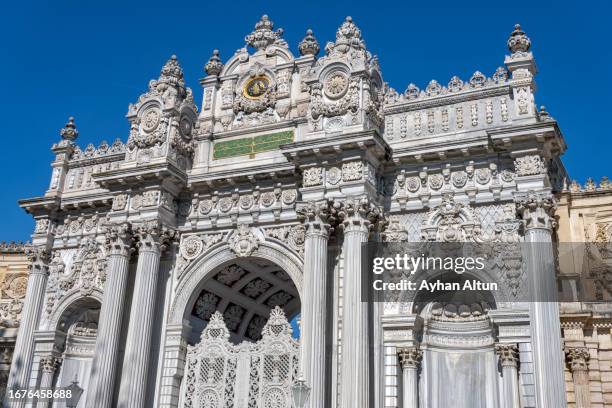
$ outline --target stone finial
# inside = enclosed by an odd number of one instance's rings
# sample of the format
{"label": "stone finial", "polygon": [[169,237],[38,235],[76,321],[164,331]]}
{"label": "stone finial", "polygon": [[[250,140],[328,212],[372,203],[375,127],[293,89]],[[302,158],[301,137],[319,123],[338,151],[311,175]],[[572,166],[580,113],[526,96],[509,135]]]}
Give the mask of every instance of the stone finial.
{"label": "stone finial", "polygon": [[352,49],[365,52],[366,47],[361,35],[361,31],[355,24],[350,16],[347,16],[344,21],[338,29],[336,33],[336,39],[335,43],[328,43],[326,47],[326,52],[329,54],[346,54]]}
{"label": "stone finial", "polygon": [[301,55],[311,55],[315,56],[319,53],[320,49],[320,45],[314,36],[312,30],[308,29],[304,38],[299,44],[298,47]]}
{"label": "stone finial", "polygon": [[74,117],[70,116],[66,125],[60,131],[60,133],[61,137],[65,140],[73,141],[77,138],[79,133],[76,126]]}
{"label": "stone finial", "polygon": [[546,107],[543,105],[541,105],[539,110],[538,115],[541,121],[552,120],[552,118],[548,112],[546,111]]}
{"label": "stone finial", "polygon": [[268,46],[276,42],[281,39],[283,33],[283,29],[278,29],[277,31],[273,31],[273,23],[267,15],[263,15],[259,21],[255,25],[255,30],[246,36],[245,40],[248,45],[258,50],[264,49]]}
{"label": "stone finial", "polygon": [[219,50],[215,49],[212,54],[209,60],[206,64],[204,68],[207,74],[213,76],[218,76],[222,70],[224,65],[221,60],[219,56]]}
{"label": "stone finial", "polygon": [[513,31],[510,36],[507,43],[508,47],[512,54],[519,53],[524,53],[528,52],[531,46],[531,40],[527,36],[524,31],[522,31],[520,24],[516,24]]}
{"label": "stone finial", "polygon": [[177,87],[184,87],[185,84],[184,81],[183,71],[177,59],[176,55],[172,55],[168,61],[162,67],[158,83],[163,83]]}

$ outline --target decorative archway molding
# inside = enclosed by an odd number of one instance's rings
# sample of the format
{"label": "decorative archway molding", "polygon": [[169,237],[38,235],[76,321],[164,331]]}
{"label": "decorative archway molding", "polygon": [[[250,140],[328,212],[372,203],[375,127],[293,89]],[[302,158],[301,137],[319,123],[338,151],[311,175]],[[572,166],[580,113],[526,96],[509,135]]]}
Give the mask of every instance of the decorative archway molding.
{"label": "decorative archway molding", "polygon": [[[182,277],[175,290],[176,296],[171,307],[168,325],[182,325],[187,316],[189,305],[193,304],[196,298],[208,280],[222,267],[240,258],[227,243],[213,248],[203,254],[197,259],[183,272]],[[260,258],[276,264],[284,270],[291,278],[298,291],[299,297],[303,299],[303,261],[278,243],[267,241],[260,241],[258,245],[248,257],[253,258]]]}
{"label": "decorative archway molding", "polygon": [[49,318],[46,326],[43,330],[57,330],[62,317],[68,308],[74,304],[81,301],[93,300],[102,305],[103,291],[98,288],[93,288],[90,294],[85,296],[81,294],[78,288],[72,290],[72,292],[63,297],[55,307],[52,314]]}

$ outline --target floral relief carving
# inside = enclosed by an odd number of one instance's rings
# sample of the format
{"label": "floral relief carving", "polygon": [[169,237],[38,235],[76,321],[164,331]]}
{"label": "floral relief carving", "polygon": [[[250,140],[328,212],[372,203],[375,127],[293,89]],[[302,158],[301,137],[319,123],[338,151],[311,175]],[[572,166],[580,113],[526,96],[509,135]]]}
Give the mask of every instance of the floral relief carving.
{"label": "floral relief carving", "polygon": [[323,180],[323,169],[319,167],[313,167],[304,170],[303,175],[303,183],[304,187],[307,187],[321,185]]}
{"label": "floral relief carving", "polygon": [[259,246],[259,242],[249,226],[245,224],[241,224],[230,238],[229,242],[230,248],[237,256],[242,257],[250,256]]}
{"label": "floral relief carving", "polygon": [[539,155],[529,155],[527,156],[517,157],[514,162],[516,173],[516,175],[520,176],[524,176],[541,174],[545,174],[547,170],[545,164],[542,159]]}

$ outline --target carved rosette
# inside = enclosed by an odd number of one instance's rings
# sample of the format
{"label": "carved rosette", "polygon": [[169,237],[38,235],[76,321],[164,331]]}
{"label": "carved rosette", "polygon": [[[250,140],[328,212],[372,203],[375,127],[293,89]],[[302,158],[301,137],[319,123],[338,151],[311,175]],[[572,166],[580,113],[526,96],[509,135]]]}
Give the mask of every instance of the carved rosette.
{"label": "carved rosette", "polygon": [[513,344],[498,344],[495,346],[495,350],[499,358],[502,367],[518,367],[519,360],[518,345],[511,343]]}
{"label": "carved rosette", "polygon": [[538,228],[553,230],[556,226],[555,213],[556,207],[556,203],[553,197],[547,193],[538,193],[531,191],[524,193],[518,193],[515,197],[515,201],[517,212],[523,221],[525,229]]}
{"label": "carved rosette", "polygon": [[171,241],[175,238],[176,232],[172,229],[162,225],[159,221],[155,220],[147,221],[138,224],[134,224],[134,235],[137,239],[137,247],[140,252],[147,251],[163,252]]}
{"label": "carved rosette", "polygon": [[521,157],[517,157],[514,162],[514,164],[517,176],[524,176],[541,174],[545,174],[547,170],[544,162],[539,155],[528,155]]}
{"label": "carved rosette", "polygon": [[241,257],[245,257],[249,256],[257,249],[259,245],[259,241],[252,231],[250,227],[246,224],[242,224],[238,226],[237,230],[231,237],[229,241],[230,248],[237,256]]}
{"label": "carved rosette", "polygon": [[131,227],[129,223],[108,225],[105,233],[107,252],[108,250],[109,255],[118,255],[126,257],[129,257],[133,249],[132,245],[133,241]]}
{"label": "carved rosette", "polygon": [[586,348],[574,347],[570,347],[565,350],[566,358],[569,367],[572,372],[583,371],[588,371],[588,362],[590,358],[590,354]]}
{"label": "carved rosette", "polygon": [[418,369],[420,363],[422,358],[422,351],[414,347],[405,347],[398,349],[398,355],[401,365],[403,369]]}

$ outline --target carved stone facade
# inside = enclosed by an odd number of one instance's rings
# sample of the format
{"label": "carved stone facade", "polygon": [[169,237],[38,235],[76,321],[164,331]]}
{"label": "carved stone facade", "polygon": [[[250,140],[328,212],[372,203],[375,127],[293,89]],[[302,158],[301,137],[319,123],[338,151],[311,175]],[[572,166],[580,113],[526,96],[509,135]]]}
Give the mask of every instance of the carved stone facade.
{"label": "carved stone facade", "polygon": [[[309,408],[503,407],[542,408],[565,406],[565,387],[558,310],[519,302],[529,283],[555,286],[555,272],[545,257],[553,248],[555,197],[567,176],[560,157],[567,147],[555,119],[535,106],[535,63],[529,38],[518,25],[510,35],[504,64],[488,76],[478,71],[465,80],[453,76],[445,87],[433,79],[423,90],[411,83],[401,95],[384,81],[378,59],[367,49],[363,33],[350,16],[340,24],[334,40],[322,47],[310,29],[294,53],[268,16],[262,16],[239,50],[227,59],[217,50],[204,57],[203,100],[198,108],[175,55],[163,65],[160,75],[128,109],[130,131],[126,141],[79,149],[77,123],[71,117],[55,145],[50,187],[44,195],[19,202],[34,218],[32,268],[16,352],[23,364],[13,365],[9,388],[43,383],[62,387],[76,379],[85,391],[80,407],[290,407],[290,387],[301,373],[311,389]],[[424,302],[400,298],[368,308],[362,305],[363,242],[436,242],[498,245],[496,267],[477,278],[499,283],[502,295],[481,292],[477,301]],[[543,243],[545,254],[512,252],[509,243]],[[286,321],[300,321],[299,346]]]}

